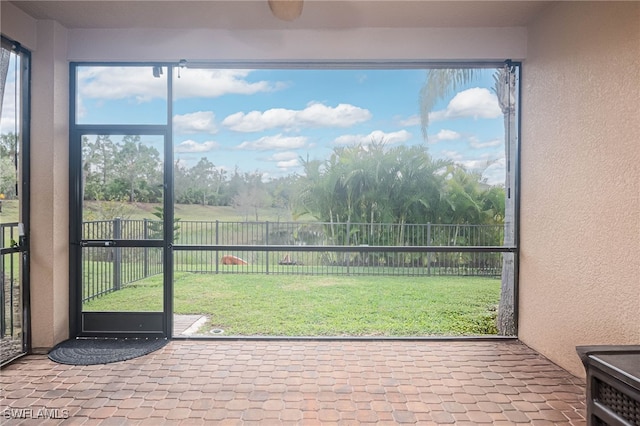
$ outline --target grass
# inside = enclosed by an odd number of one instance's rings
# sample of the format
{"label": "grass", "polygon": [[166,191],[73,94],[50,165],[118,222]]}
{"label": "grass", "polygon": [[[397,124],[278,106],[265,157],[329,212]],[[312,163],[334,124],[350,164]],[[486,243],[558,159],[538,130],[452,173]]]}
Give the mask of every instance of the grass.
{"label": "grass", "polygon": [[6,200],[2,200],[2,210],[0,213],[0,223],[5,223],[18,222],[19,213],[18,210],[19,204],[17,200],[8,200],[4,199]]}
{"label": "grass", "polygon": [[[202,220],[241,221],[244,219],[234,208],[227,206],[204,206],[195,204],[191,205],[175,204],[175,216],[187,221],[193,220],[198,221]],[[141,219],[146,218],[156,220],[158,219],[152,214],[155,212],[154,207],[162,206],[159,204],[106,202],[108,212],[113,214],[122,213],[126,218],[137,219]],[[2,212],[0,214],[0,218],[3,223],[12,222],[17,222],[19,217],[18,210],[19,204],[17,200],[3,200]],[[278,212],[276,209],[267,208],[259,210],[259,216],[260,220],[278,220]],[[92,201],[85,201],[84,206],[85,212],[97,212],[101,210],[98,202]],[[250,220],[256,219],[251,217]]]}
{"label": "grass", "polygon": [[[232,207],[228,206],[205,206],[198,204],[175,204],[174,216],[185,221],[243,221],[245,217]],[[145,218],[150,219],[157,220],[157,217],[152,214],[155,212],[154,207],[161,207],[161,204],[142,203],[110,202],[106,202],[108,213],[132,219],[141,219]],[[272,208],[259,209],[259,221],[267,220],[272,221],[279,220],[286,220],[280,215],[282,214],[279,210]],[[84,201],[85,214],[88,212],[97,212],[101,210],[99,202],[91,201]],[[248,220],[255,220],[255,216],[250,216]]]}
{"label": "grass", "polygon": [[[225,330],[225,335],[253,336],[258,335],[285,336],[415,336],[495,334],[495,307],[498,303],[500,280],[472,277],[377,277],[355,276],[295,276],[176,273],[174,289],[174,310],[176,314],[203,314],[210,318],[200,332],[218,328]],[[84,310],[159,311],[162,305],[162,277],[153,277],[128,286],[123,290],[104,296],[85,304]]]}
{"label": "grass", "polygon": [[[225,335],[326,336],[419,336],[496,334],[495,319],[500,289],[500,280],[480,277],[347,276],[343,275],[323,276],[244,274],[199,274],[180,272],[175,274],[174,293],[174,310],[176,314],[205,314],[210,320],[200,329],[203,334],[217,327],[225,330]],[[162,277],[158,275],[129,284],[122,290],[111,293],[84,304],[84,311],[162,311]],[[186,220],[242,220],[232,208],[191,205],[186,206],[176,205],[176,216]],[[17,221],[17,200],[4,200],[2,222]],[[137,204],[131,206],[131,218],[152,218],[153,205]],[[275,220],[277,216],[275,210],[261,212],[260,220]],[[92,272],[111,276],[112,272],[108,265]],[[219,270],[230,272],[234,267],[221,266]],[[272,272],[277,272],[282,268],[271,266]],[[285,267],[284,271],[289,273],[292,267]]]}

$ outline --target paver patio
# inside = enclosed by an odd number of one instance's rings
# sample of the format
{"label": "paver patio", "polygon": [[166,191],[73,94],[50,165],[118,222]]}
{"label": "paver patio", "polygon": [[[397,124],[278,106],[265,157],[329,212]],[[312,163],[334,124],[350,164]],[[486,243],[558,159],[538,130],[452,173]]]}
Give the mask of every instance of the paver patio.
{"label": "paver patio", "polygon": [[70,366],[53,363],[45,355],[29,355],[1,370],[2,393],[0,403],[3,410],[1,424],[44,424],[36,415],[69,418],[48,420],[47,424],[185,424],[301,425],[332,424],[358,425],[367,424],[532,424],[536,425],[585,424],[584,383],[518,341],[449,341],[229,340],[175,340],[157,352],[130,361],[94,366]]}

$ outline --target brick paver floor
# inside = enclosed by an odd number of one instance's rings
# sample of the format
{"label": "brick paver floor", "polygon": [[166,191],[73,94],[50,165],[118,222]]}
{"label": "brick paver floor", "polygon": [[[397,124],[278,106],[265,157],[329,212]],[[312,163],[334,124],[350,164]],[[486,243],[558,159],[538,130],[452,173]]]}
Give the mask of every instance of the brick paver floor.
{"label": "brick paver floor", "polygon": [[42,418],[69,417],[65,420],[48,420],[48,424],[128,424],[299,425],[334,424],[355,425],[378,424],[496,424],[584,424],[584,389],[583,382],[517,341],[316,341],[226,341],[176,341],[151,354],[130,361],[94,366],[72,366],[55,364],[42,355],[27,356],[1,370],[1,424],[43,424]]}

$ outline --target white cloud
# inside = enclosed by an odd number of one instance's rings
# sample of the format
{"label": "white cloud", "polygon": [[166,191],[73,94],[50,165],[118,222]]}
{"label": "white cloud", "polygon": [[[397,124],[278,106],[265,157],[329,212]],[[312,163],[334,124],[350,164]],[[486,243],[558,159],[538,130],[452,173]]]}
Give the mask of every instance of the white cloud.
{"label": "white cloud", "polygon": [[175,148],[175,153],[198,153],[209,152],[218,147],[220,145],[216,142],[210,141],[199,143],[195,141],[191,140],[186,140],[178,144]]}
{"label": "white cloud", "polygon": [[2,100],[2,116],[0,120],[0,134],[15,133],[15,127],[16,123],[15,119],[16,115],[15,94],[15,81],[10,75],[7,78],[4,95],[4,99]]}
{"label": "white cloud", "polygon": [[217,128],[215,124],[215,117],[213,112],[209,111],[200,111],[179,115],[175,115],[173,118],[174,131],[177,133],[204,133],[213,134],[217,133]]}
{"label": "white cloud", "polygon": [[277,167],[281,169],[288,169],[300,166],[300,163],[298,158],[290,160],[277,162]]}
{"label": "white cloud", "polygon": [[187,159],[183,158],[178,158],[175,162],[177,166],[181,168],[186,169],[190,167],[189,162]]}
{"label": "white cloud", "polygon": [[242,132],[257,132],[278,127],[288,129],[300,127],[348,127],[369,120],[372,116],[369,110],[348,104],[338,104],[335,108],[319,103],[311,103],[305,109],[297,110],[278,108],[270,109],[263,112],[257,111],[252,111],[248,113],[240,112],[228,116],[222,121],[223,125],[235,131]]}
{"label": "white cloud", "polygon": [[79,96],[76,103],[76,113],[77,117],[75,118],[81,118],[85,117],[87,112],[85,107],[84,106],[83,99]]}
{"label": "white cloud", "polygon": [[152,75],[152,67],[92,67],[80,67],[77,75],[80,99],[107,99],[111,100],[126,99],[134,99],[140,103],[150,101],[155,98],[166,99],[167,86],[166,75],[156,79]]}
{"label": "white cloud", "polygon": [[472,148],[479,149],[499,146],[503,144],[503,141],[499,139],[494,139],[484,142],[480,142],[477,138],[473,136],[469,138],[470,145]]}
{"label": "white cloud", "polygon": [[468,170],[472,170],[476,171],[483,170],[489,167],[493,162],[493,161],[486,159],[474,159],[470,160],[457,161],[457,163],[463,166]]}
{"label": "white cloud", "polygon": [[497,185],[504,184],[506,169],[505,165],[506,163],[503,153],[486,153],[479,158],[469,159],[456,162],[469,170],[481,172],[483,179],[485,179],[488,184],[493,185]]}
{"label": "white cloud", "polygon": [[244,150],[266,151],[267,150],[287,150],[300,148],[304,147],[307,141],[306,137],[299,136],[293,137],[288,137],[278,134],[278,135],[262,137],[254,141],[246,141],[237,146],[237,149]]}
{"label": "white cloud", "polygon": [[[127,67],[102,67],[93,66],[79,68],[78,75],[78,82],[80,102],[84,99],[106,99],[111,100],[134,99],[138,102],[147,102],[155,98],[166,99],[167,85],[167,72],[166,68],[160,78],[153,78],[151,66]],[[263,92],[269,92],[279,90],[286,86],[284,83],[264,81],[252,82],[245,80],[253,70],[240,70],[224,69],[220,70],[202,69],[180,69],[180,79],[175,78],[174,87],[174,95],[175,99],[196,97],[213,98],[228,94],[243,94],[248,95]]]}
{"label": "white cloud", "polygon": [[348,127],[358,123],[368,121],[372,115],[369,110],[348,104],[339,104],[334,108],[318,103],[313,103],[299,113],[299,117],[303,122],[314,126],[325,127]]}
{"label": "white cloud", "polygon": [[387,144],[393,144],[405,142],[412,138],[412,134],[405,130],[399,130],[401,131],[387,133],[380,130],[376,130],[366,135],[359,134],[353,135],[343,135],[338,137],[334,140],[334,144],[339,145],[353,145],[360,144],[367,145],[374,141],[377,142],[383,141]]}
{"label": "white cloud", "polygon": [[458,92],[449,103],[446,109],[430,113],[429,118],[430,122],[448,119],[464,118],[471,117],[476,119],[481,118],[491,119],[501,117],[502,113],[495,94],[485,88],[477,88],[477,87]]}
{"label": "white cloud", "polygon": [[453,161],[456,164],[462,166],[466,169],[472,171],[482,172],[482,176],[488,184],[493,185],[503,184],[505,177],[505,164],[504,153],[497,152],[485,153],[480,156],[468,157],[465,153],[453,150],[443,150],[439,152],[439,158]]}
{"label": "white cloud", "polygon": [[503,186],[505,182],[506,170],[506,162],[504,156],[496,160],[484,169],[483,176],[487,181],[487,183],[493,185],[497,185],[502,184]]}
{"label": "white cloud", "polygon": [[441,153],[442,156],[447,159],[457,161],[455,160],[460,160],[463,158],[462,154],[457,151],[447,150],[442,150]]}
{"label": "white cloud", "polygon": [[301,165],[298,153],[291,151],[287,151],[283,152],[278,152],[272,155],[265,159],[266,161],[275,162],[277,167],[283,171],[285,171],[288,169],[299,167]]}
{"label": "white cloud", "polygon": [[409,127],[414,126],[421,125],[421,119],[419,115],[414,115],[403,119],[399,119],[398,122],[399,125],[405,127]]}
{"label": "white cloud", "polygon": [[[16,133],[16,127],[15,115],[10,112],[5,113],[4,108],[3,109],[3,115],[0,121],[0,134]],[[17,129],[19,133],[21,129]]]}
{"label": "white cloud", "polygon": [[435,135],[429,136],[428,140],[430,143],[434,143],[442,141],[450,141],[459,139],[462,136],[458,132],[451,130],[446,129],[442,129]]}
{"label": "white cloud", "polygon": [[298,159],[299,155],[298,153],[291,151],[287,151],[285,152],[279,152],[274,154],[268,158],[267,157],[267,161],[277,161],[275,162],[284,161],[289,161],[294,159]]}
{"label": "white cloud", "polygon": [[245,80],[254,70],[222,69],[180,69],[180,78],[175,80],[174,87],[175,98],[191,98],[195,97],[214,98],[229,94],[240,94],[249,95],[262,92],[271,92],[280,90],[286,87],[286,83],[263,81],[252,82]]}
{"label": "white cloud", "polygon": [[277,127],[283,127],[288,128],[294,126],[296,111],[279,108],[275,108],[264,112],[254,111],[247,113],[239,112],[228,116],[222,121],[222,125],[239,132],[258,132]]}

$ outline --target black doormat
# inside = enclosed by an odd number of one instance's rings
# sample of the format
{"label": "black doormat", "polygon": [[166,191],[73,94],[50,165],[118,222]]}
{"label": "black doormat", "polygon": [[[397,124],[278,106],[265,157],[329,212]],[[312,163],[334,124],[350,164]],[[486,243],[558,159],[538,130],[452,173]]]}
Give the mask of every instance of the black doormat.
{"label": "black doormat", "polygon": [[118,338],[101,338],[89,339],[83,338],[81,339],[72,339],[62,342],[56,346],[49,352],[48,356],[51,360],[62,364],[77,365],[89,365],[113,363],[128,360],[148,354],[161,348],[168,343],[168,339]]}

